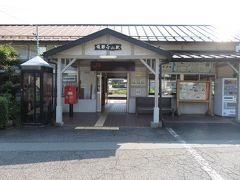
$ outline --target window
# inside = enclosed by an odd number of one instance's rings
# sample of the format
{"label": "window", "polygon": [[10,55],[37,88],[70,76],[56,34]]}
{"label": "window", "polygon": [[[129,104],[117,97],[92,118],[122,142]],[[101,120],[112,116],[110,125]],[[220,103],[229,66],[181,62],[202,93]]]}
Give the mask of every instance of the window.
{"label": "window", "polygon": [[[176,93],[176,82],[179,78],[180,80],[180,74],[164,74],[162,78],[162,85],[161,83],[162,89],[162,94],[165,95],[175,95]],[[212,82],[212,92],[214,92],[214,85],[215,75],[213,74],[184,74],[184,80],[190,80],[194,81],[201,80],[211,80]],[[155,91],[155,77],[153,74],[149,74],[149,78],[148,93],[150,95],[154,95]]]}
{"label": "window", "polygon": [[[74,86],[78,86],[77,77],[77,72],[78,74],[77,67],[71,66],[62,74],[62,96],[64,92],[63,93],[64,89],[64,86],[68,86],[72,85]],[[70,60],[71,59],[62,59],[62,68],[63,68],[67,65],[69,64]]]}
{"label": "window", "polygon": [[200,76],[197,74],[185,74],[184,76],[184,80],[191,80],[195,81],[200,80]]}
{"label": "window", "polygon": [[[161,83],[162,90],[162,94],[167,95],[177,94],[176,93],[176,80],[179,79],[180,79],[180,75],[177,75],[173,74],[171,75],[164,75],[164,78],[163,76],[161,81],[162,85]],[[149,75],[149,79],[148,94],[150,95],[154,95],[155,93],[155,76],[151,74]]]}
{"label": "window", "polygon": [[149,79],[149,95],[154,95],[155,91],[155,80],[153,79]]}

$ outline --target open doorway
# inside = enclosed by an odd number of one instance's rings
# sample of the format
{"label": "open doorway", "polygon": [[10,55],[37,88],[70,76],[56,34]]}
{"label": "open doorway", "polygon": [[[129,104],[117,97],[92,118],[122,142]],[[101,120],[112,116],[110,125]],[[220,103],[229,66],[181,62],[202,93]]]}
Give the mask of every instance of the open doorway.
{"label": "open doorway", "polygon": [[107,73],[106,76],[106,83],[105,81],[106,89],[106,100],[105,111],[110,112],[117,112],[126,113],[127,111],[127,98],[128,88],[127,83],[128,85],[127,78],[127,73]]}

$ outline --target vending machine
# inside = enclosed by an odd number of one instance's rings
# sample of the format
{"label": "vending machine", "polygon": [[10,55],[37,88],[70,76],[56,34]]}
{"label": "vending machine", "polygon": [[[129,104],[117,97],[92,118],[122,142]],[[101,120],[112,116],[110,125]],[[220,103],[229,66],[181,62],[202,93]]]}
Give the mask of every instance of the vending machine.
{"label": "vending machine", "polygon": [[222,79],[218,79],[215,81],[215,85],[214,104],[214,112],[215,114],[220,116],[235,117],[236,113],[236,107],[237,89],[237,79],[235,78],[220,78]]}

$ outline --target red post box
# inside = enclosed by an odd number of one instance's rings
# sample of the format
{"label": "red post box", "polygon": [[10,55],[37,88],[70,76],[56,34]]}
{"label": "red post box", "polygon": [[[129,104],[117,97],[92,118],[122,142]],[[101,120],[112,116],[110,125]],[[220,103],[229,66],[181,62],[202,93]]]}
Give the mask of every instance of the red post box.
{"label": "red post box", "polygon": [[65,86],[64,89],[64,103],[67,104],[76,104],[78,101],[78,94],[77,96],[78,91],[78,87],[76,86]]}

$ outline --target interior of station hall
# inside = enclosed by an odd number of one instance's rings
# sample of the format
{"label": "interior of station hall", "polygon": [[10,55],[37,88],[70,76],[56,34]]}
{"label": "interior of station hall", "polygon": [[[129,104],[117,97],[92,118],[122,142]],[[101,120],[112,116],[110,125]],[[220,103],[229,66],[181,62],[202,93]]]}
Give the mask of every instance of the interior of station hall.
{"label": "interior of station hall", "polygon": [[[221,39],[217,31],[213,26],[207,25],[64,25],[39,25],[40,48],[45,52],[44,57],[50,64],[53,63],[54,71],[55,87],[57,87],[59,75],[57,71],[56,63],[61,64],[61,79],[59,80],[61,87],[62,111],[66,112],[70,111],[68,105],[63,103],[63,96],[64,86],[71,85],[77,86],[79,90],[78,99],[78,103],[74,105],[74,112],[96,112],[113,111],[114,104],[119,104],[115,110],[133,114],[137,113],[138,104],[135,102],[141,97],[155,98],[156,76],[155,77],[156,64],[156,59],[160,62],[160,75],[161,98],[167,98],[171,100],[171,108],[173,108],[176,114],[216,114],[215,107],[219,105],[215,95],[218,90],[216,84],[218,81],[225,78],[230,83],[234,81],[235,87],[228,87],[229,94],[226,95],[229,100],[222,105],[229,110],[230,116],[235,116],[237,100],[236,97],[238,92],[236,84],[238,76],[239,54],[235,51],[240,41],[239,35],[228,36],[228,39]],[[35,37],[27,33],[23,36],[13,37],[9,32],[5,31],[0,43],[12,42],[12,44],[20,53],[21,59],[29,59],[35,55]],[[194,94],[183,94],[180,98],[188,98],[187,96],[194,98],[192,102],[184,102],[184,99],[179,99],[179,92],[176,83],[182,81],[181,87],[185,87],[184,83],[207,82],[209,101],[195,102],[207,94],[197,91],[195,94],[193,89],[189,90]],[[125,90],[124,97],[118,97],[119,101],[111,97],[111,85],[110,81],[120,79],[125,82],[124,88]],[[3,28],[21,28],[29,31],[28,32],[34,31],[34,28],[27,26],[9,25]],[[105,45],[120,45],[122,48],[114,49],[106,49]],[[101,34],[107,28],[109,33]],[[104,47],[99,49],[96,45]],[[97,37],[92,37],[97,33]],[[165,51],[170,53],[165,55]],[[57,33],[49,33],[53,31]]]}

